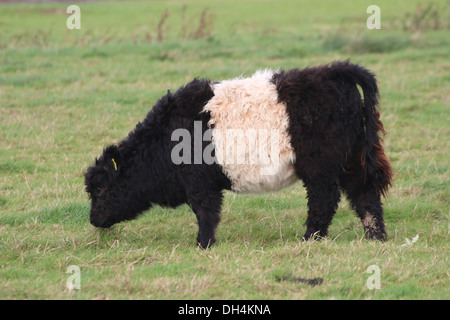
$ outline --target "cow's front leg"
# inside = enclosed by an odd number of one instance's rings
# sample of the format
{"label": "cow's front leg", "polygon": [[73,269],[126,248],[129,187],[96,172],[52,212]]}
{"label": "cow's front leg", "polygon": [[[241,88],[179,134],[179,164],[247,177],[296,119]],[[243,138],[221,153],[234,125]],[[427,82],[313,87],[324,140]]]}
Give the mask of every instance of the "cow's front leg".
{"label": "cow's front leg", "polygon": [[223,196],[220,191],[209,190],[193,194],[189,198],[189,203],[197,218],[199,227],[197,242],[200,247],[204,249],[212,246],[215,242],[215,232],[220,219],[220,214]]}

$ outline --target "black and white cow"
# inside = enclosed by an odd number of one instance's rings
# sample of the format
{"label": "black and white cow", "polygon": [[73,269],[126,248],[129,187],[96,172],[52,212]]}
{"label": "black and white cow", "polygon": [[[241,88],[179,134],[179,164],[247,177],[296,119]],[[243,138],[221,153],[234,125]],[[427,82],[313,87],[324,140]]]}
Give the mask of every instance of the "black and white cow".
{"label": "black and white cow", "polygon": [[[247,78],[239,78],[217,82],[195,79],[174,93],[169,92],[159,100],[147,115],[125,139],[104,149],[103,153],[87,171],[85,178],[86,189],[91,199],[90,221],[94,226],[106,228],[121,221],[133,219],[153,205],[173,207],[188,203],[197,216],[199,227],[197,242],[203,249],[215,243],[215,231],[219,221],[224,189],[240,193],[275,191],[288,186],[301,179],[307,189],[308,205],[305,239],[325,237],[337,207],[341,190],[345,193],[361,220],[368,239],[386,239],[381,198],[391,184],[392,176],[390,163],[384,152],[378,133],[384,129],[377,110],[378,90],[374,75],[364,68],[346,61],[338,61],[328,65],[283,71],[262,70]],[[363,101],[358,88],[359,84],[364,96]]]}

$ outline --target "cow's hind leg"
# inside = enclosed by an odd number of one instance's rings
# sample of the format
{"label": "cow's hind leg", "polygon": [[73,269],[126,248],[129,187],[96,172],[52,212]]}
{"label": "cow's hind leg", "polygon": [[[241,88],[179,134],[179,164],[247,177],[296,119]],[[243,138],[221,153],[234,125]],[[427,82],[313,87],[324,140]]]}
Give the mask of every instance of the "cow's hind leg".
{"label": "cow's hind leg", "polygon": [[382,203],[380,197],[371,183],[365,179],[360,157],[357,152],[355,156],[349,160],[342,175],[339,180],[342,188],[346,194],[353,208],[361,220],[365,232],[366,238],[377,240],[386,240],[386,234],[383,213]]}
{"label": "cow's hind leg", "polygon": [[328,232],[328,228],[337,209],[340,198],[340,194],[338,186],[337,177],[335,178],[329,175],[317,175],[316,177],[308,179],[303,179],[305,185],[307,190],[308,202],[308,215],[306,223],[307,229],[303,237],[306,240],[313,238],[315,239],[319,239],[326,236]]}

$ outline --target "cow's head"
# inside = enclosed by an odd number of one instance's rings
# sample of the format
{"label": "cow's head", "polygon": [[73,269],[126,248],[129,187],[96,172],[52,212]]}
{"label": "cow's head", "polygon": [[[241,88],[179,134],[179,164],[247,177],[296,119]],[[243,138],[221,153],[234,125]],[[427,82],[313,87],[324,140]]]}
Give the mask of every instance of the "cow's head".
{"label": "cow's head", "polygon": [[150,206],[141,198],[138,188],[133,186],[132,175],[123,165],[121,154],[116,145],[105,148],[102,155],[96,160],[94,165],[89,167],[85,175],[85,186],[91,200],[90,220],[91,224],[97,227],[108,228],[114,224],[124,220],[131,220]]}

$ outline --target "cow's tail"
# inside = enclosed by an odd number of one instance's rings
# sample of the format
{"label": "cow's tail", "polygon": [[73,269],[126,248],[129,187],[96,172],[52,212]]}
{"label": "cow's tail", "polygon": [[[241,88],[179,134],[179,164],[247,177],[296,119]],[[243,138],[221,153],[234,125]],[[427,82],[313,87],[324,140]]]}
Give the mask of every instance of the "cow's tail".
{"label": "cow's tail", "polygon": [[363,109],[364,109],[365,136],[364,145],[361,157],[361,163],[363,168],[365,182],[373,185],[378,194],[385,196],[388,189],[392,183],[392,168],[381,143],[383,139],[379,136],[379,132],[386,133],[383,124],[380,119],[380,115],[377,109],[379,96],[378,88],[374,74],[360,66],[346,61],[344,62],[336,62],[332,64],[330,69],[339,73],[339,77],[342,77],[353,82],[361,87],[364,97]]}

